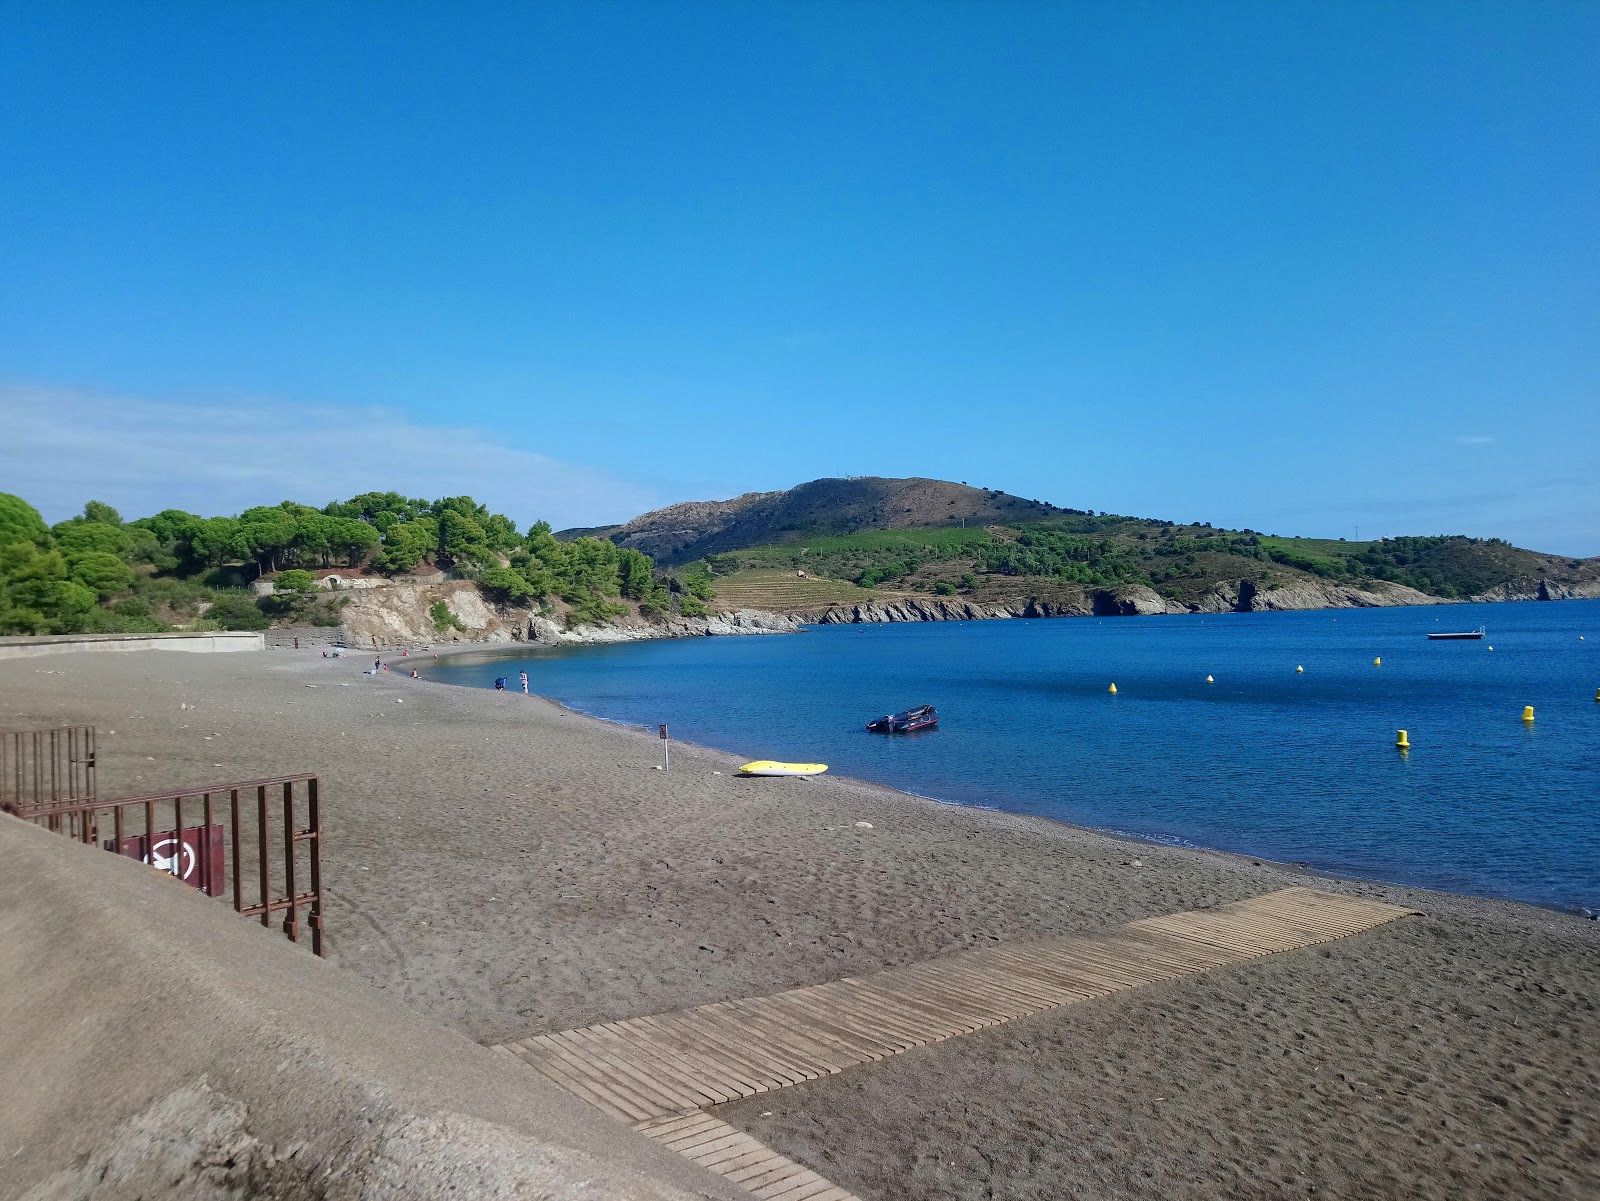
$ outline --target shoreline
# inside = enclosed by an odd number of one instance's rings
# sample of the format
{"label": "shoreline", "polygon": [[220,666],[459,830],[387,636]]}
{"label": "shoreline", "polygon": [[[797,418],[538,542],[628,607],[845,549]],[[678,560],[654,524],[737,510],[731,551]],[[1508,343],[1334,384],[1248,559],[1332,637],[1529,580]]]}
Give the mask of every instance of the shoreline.
{"label": "shoreline", "polygon": [[[1061,618],[1189,617],[1205,618],[1297,612],[1333,612],[1371,608],[1426,609],[1445,605],[1535,603],[1600,600],[1600,596],[1571,595],[1542,597],[1530,595],[1435,598],[1401,604],[1269,605],[1254,609],[1136,609],[1118,612],[1102,612],[1024,597],[1006,601],[979,601],[914,594],[890,594],[874,601],[781,611],[747,608],[719,610],[702,618],[673,618],[665,622],[580,627],[566,632],[532,610],[518,611],[518,628],[541,631],[541,636],[515,638],[499,617],[483,639],[445,644],[445,650],[460,651],[602,645],[684,638],[739,636],[805,632],[807,628],[840,625],[912,624],[1006,620],[1039,620]],[[342,640],[355,653],[396,650],[426,643],[427,635],[386,630],[379,645],[369,645],[372,634],[341,627],[282,627],[265,630],[268,649],[290,649],[284,644],[297,635],[313,649]],[[366,597],[371,604],[383,600],[381,593]]]}
{"label": "shoreline", "polygon": [[1285,1181],[1322,1195],[1462,1201],[1590,1196],[1600,1182],[1600,1148],[1592,1121],[1600,1086],[1590,1049],[1600,1041],[1600,924],[1528,904],[1333,878],[1226,852],[1149,846],[1042,817],[944,803],[852,778],[736,778],[737,755],[683,742],[665,774],[652,734],[531,697],[513,705],[485,690],[362,672],[360,658],[326,660],[314,649],[253,656],[82,655],[0,664],[0,725],[97,724],[102,796],[308,770],[321,777],[331,970],[348,972],[438,1024],[487,1044],[854,977],[972,947],[1097,934],[1140,918],[1211,907],[1294,884],[1393,901],[1422,914],[1352,938],[1052,1011],[725,1107],[722,1118],[868,1201],[1115,1196],[1127,1200],[1282,1197]]}
{"label": "shoreline", "polygon": [[[1076,832],[1110,839],[1128,845],[1220,856],[1240,866],[1275,868],[1295,877],[1332,882],[1386,886],[1435,895],[1528,906],[1533,909],[1600,923],[1600,910],[1543,903],[1491,893],[1459,892],[1374,874],[1367,875],[1323,869],[1308,861],[1282,861],[1245,851],[1201,845],[1182,839],[1171,841],[1158,835],[1085,825],[1062,818],[1020,812],[995,805],[979,805],[916,792],[887,783],[830,771],[826,775],[832,781],[869,788],[886,789],[902,797],[968,812],[993,813],[1051,823]],[[587,712],[553,695],[528,693],[567,714],[656,741],[654,728]],[[717,746],[673,738],[674,746],[691,747],[723,758],[736,767],[745,757]],[[496,690],[444,681],[426,681],[425,675],[421,680],[445,687],[485,693]],[[517,655],[508,649],[504,654],[507,659]]]}

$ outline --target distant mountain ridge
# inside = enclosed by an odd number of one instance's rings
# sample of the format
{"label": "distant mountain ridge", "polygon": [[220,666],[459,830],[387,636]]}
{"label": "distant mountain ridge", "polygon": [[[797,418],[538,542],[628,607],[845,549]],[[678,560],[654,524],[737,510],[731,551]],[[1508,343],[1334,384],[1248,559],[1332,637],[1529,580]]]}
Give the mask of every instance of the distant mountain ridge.
{"label": "distant mountain ridge", "polygon": [[668,570],[703,561],[721,604],[776,612],[836,614],[831,620],[933,620],[959,613],[1025,615],[1209,612],[1435,603],[1454,600],[1545,600],[1600,597],[1600,558],[1580,560],[1517,548],[1502,540],[1452,536],[1400,537],[1367,542],[1280,536],[1067,508],[959,483],[921,478],[817,479],[785,491],[749,493],[726,500],[681,503],[645,513],[622,525],[563,530],[558,538],[599,537],[648,555]]}
{"label": "distant mountain ridge", "polygon": [[990,489],[926,478],[853,477],[817,479],[785,491],[747,493],[729,500],[686,502],[651,511],[618,526],[572,528],[556,534],[563,540],[584,536],[602,537],[649,555],[659,564],[672,567],[711,555],[808,536],[852,534],[870,530],[925,529],[1027,522],[1076,511]]}

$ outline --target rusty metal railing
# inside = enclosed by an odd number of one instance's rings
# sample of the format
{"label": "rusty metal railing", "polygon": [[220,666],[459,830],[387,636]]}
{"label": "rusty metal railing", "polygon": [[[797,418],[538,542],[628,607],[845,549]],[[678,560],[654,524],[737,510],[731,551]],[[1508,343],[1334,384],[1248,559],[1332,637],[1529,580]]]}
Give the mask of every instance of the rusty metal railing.
{"label": "rusty metal railing", "polygon": [[[283,914],[282,929],[291,942],[299,942],[301,908],[306,910],[313,954],[325,956],[319,785],[316,775],[293,775],[213,785],[113,800],[65,799],[33,803],[6,802],[0,809],[88,844],[141,860],[217,898],[230,894],[234,909],[270,928],[274,914]],[[303,799],[305,827],[297,825],[297,804]],[[226,806],[227,827],[218,819],[221,806]],[[185,825],[186,818],[198,818],[200,825]],[[281,836],[274,840],[273,827],[281,826]],[[254,855],[244,854],[253,842]]]}
{"label": "rusty metal railing", "polygon": [[0,809],[95,800],[96,795],[95,770],[95,726],[78,725],[41,729],[0,730]]}

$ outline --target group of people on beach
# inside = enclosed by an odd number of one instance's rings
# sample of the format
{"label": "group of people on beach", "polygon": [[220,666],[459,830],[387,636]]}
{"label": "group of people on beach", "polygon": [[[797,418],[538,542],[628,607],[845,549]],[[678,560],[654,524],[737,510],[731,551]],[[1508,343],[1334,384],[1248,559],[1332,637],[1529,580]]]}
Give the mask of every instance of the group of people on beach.
{"label": "group of people on beach", "polygon": [[[529,678],[526,670],[519,673],[519,679],[522,693],[526,695],[529,694]],[[497,691],[506,691],[508,687],[508,678],[503,676],[495,679],[494,686]]]}

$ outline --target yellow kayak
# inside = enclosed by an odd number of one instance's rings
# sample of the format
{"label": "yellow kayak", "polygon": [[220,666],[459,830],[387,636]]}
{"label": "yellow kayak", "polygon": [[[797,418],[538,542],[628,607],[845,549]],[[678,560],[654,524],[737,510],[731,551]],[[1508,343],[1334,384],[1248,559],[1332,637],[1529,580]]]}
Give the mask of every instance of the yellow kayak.
{"label": "yellow kayak", "polygon": [[810,776],[819,774],[828,770],[827,764],[809,763],[788,763],[762,760],[743,764],[740,769],[741,774],[753,776]]}

